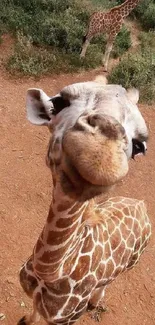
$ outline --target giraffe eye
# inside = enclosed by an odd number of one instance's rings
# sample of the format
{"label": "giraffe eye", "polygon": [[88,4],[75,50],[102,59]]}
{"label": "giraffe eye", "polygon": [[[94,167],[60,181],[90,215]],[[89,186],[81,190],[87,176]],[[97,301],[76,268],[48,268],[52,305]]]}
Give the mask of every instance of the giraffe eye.
{"label": "giraffe eye", "polygon": [[135,156],[141,154],[145,155],[145,153],[147,149],[143,142],[138,141],[140,140],[134,139],[132,141],[133,145],[132,156],[133,160]]}
{"label": "giraffe eye", "polygon": [[61,96],[57,96],[50,99],[50,101],[52,101],[54,108],[53,110],[52,108],[52,114],[55,115],[56,115],[66,107],[69,107],[70,105],[70,104],[69,100],[65,99]]}

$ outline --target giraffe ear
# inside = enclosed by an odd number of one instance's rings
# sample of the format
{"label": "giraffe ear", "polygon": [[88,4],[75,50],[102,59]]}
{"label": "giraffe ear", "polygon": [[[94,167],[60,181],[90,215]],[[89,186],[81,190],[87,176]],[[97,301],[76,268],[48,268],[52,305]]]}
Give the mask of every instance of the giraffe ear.
{"label": "giraffe ear", "polygon": [[62,110],[70,105],[70,103],[66,96],[65,98],[59,94],[51,98],[48,96],[46,94],[43,90],[35,88],[34,88],[27,90],[26,103],[27,117],[29,121],[33,124],[40,125],[46,125],[48,126],[53,120],[55,115],[56,115]]}
{"label": "giraffe ear", "polygon": [[50,100],[50,97],[47,96],[43,90],[35,88],[34,88],[27,90],[26,103],[27,117],[29,121],[33,124],[40,125],[48,125],[49,121],[51,120],[53,108],[53,104]]}
{"label": "giraffe ear", "polygon": [[127,96],[130,101],[134,104],[136,105],[138,103],[139,99],[139,91],[135,88],[131,88],[127,90]]}

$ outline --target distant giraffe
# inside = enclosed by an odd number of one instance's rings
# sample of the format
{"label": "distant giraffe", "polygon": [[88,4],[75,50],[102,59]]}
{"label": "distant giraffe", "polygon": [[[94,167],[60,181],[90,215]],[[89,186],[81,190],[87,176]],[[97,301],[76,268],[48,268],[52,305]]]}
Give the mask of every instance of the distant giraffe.
{"label": "distant giraffe", "polygon": [[92,38],[96,35],[102,33],[106,33],[108,37],[107,43],[105,51],[105,54],[103,58],[104,71],[107,71],[108,67],[108,63],[113,44],[117,35],[120,31],[124,22],[124,20],[137,5],[140,1],[141,0],[127,0],[122,4],[113,8],[106,12],[98,11],[99,12],[94,12],[90,18],[90,20],[87,33],[84,37],[84,41],[82,49],[80,56],[81,58],[85,56],[87,48]]}
{"label": "distant giraffe", "polygon": [[[53,127],[47,155],[47,163],[52,172],[53,182],[53,197],[46,222],[34,248],[32,255],[23,266],[20,272],[20,282],[27,295],[33,299],[33,313],[24,317],[19,321],[17,325],[30,325],[38,321],[41,315],[49,325],[56,324],[68,325],[73,323],[89,308],[94,308],[94,318],[98,320],[103,307],[103,298],[106,286],[116,278],[120,273],[135,266],[148,243],[151,232],[151,227],[144,202],[134,199],[119,197],[107,199],[107,194],[110,187],[124,177],[128,171],[128,155],[126,151],[128,144],[127,135],[124,128],[116,118],[106,114],[106,104],[111,107],[121,121],[126,120],[126,124],[133,136],[136,127],[136,137],[142,140],[147,140],[147,130],[143,120],[135,126],[134,122],[140,122],[140,113],[134,117],[135,121],[130,125],[126,113],[126,107],[131,120],[130,104],[135,113],[137,107],[125,98],[121,103],[122,91],[121,86],[113,88],[109,95],[110,85],[100,85],[94,82],[69,85],[58,95],[50,100],[42,90],[36,89],[29,89],[27,103],[28,117],[33,123],[48,126],[53,122]],[[52,116],[52,103],[62,109],[60,113]],[[76,112],[80,107],[79,99],[81,97],[81,110],[75,118]],[[120,104],[117,108],[117,99]],[[109,101],[112,97],[112,105]],[[89,110],[85,110],[88,104]]]}

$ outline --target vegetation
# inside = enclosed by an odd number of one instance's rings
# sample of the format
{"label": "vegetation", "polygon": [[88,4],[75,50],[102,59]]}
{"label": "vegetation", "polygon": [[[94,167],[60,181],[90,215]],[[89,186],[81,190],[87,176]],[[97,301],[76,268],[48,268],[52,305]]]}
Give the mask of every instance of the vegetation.
{"label": "vegetation", "polygon": [[143,1],[139,3],[139,5],[135,8],[134,12],[136,16],[139,20],[141,23],[143,28],[148,31],[151,29],[155,29],[155,0],[143,0]]}
{"label": "vegetation", "polygon": [[108,0],[91,0],[92,5],[93,4],[95,8],[106,9],[104,8],[108,9],[117,5],[118,5],[119,1],[119,0],[110,1]]}
{"label": "vegetation", "polygon": [[130,48],[132,44],[131,45],[131,40],[130,31],[124,26],[123,26],[121,31],[118,35],[118,36],[115,41],[115,45],[113,50],[112,53],[114,58],[116,58],[123,55],[123,53],[124,53]]}
{"label": "vegetation", "polygon": [[[142,0],[139,4],[134,10],[131,14],[132,17],[136,17],[140,22],[145,32],[141,32],[139,36],[140,44],[139,50],[136,54],[132,54],[126,55],[112,71],[109,76],[109,82],[120,84],[127,88],[132,87],[136,87],[140,89],[141,100],[151,103],[155,100],[155,0]],[[124,0],[117,0],[118,5],[124,2]],[[126,37],[123,37],[122,40],[126,41]],[[119,52],[119,57],[121,54]]]}
{"label": "vegetation", "polygon": [[[80,61],[79,56],[81,49],[83,36],[85,33],[90,15],[94,8],[88,0],[14,0],[5,0],[0,3],[0,26],[3,31],[10,31],[17,40],[15,47],[14,53],[8,61],[7,67],[11,72],[16,71],[25,74],[39,75],[43,73],[65,71],[75,71],[82,68],[87,69],[96,67],[100,65],[103,53],[105,49],[106,40],[104,35],[94,38],[91,42],[85,59]],[[131,46],[130,32],[123,28],[116,40],[113,53],[114,58],[121,55]],[[109,4],[108,0],[102,1]]]}
{"label": "vegetation", "polygon": [[141,98],[142,101],[146,101],[150,103],[154,101],[155,99],[155,51],[146,50],[136,54],[131,54],[125,57],[112,71],[109,77],[109,81],[113,83],[118,83],[125,87],[126,88],[135,87],[139,89],[140,90]]}
{"label": "vegetation", "polygon": [[149,49],[150,51],[152,51],[150,50],[155,51],[155,31],[150,31],[148,32],[141,32],[139,35],[139,39],[141,44],[141,48],[142,50]]}
{"label": "vegetation", "polygon": [[[92,39],[91,44],[88,48],[87,54],[85,60],[80,60],[79,55],[81,50],[83,35],[85,34],[90,15],[96,8],[105,9],[123,3],[125,0],[116,0],[114,1],[104,0],[15,0],[4,0],[0,2],[0,44],[2,40],[2,33],[9,32],[16,38],[14,52],[6,64],[6,68],[13,74],[17,72],[17,74],[39,76],[42,74],[67,72],[76,71],[80,69],[87,69],[94,68],[100,65],[106,42],[105,35],[101,35]],[[132,13],[131,16],[135,16],[141,23],[145,32],[141,32],[139,36],[141,45],[138,53],[123,56],[120,62],[112,71],[109,77],[110,82],[121,84],[126,87],[134,86],[140,88],[142,96],[141,100],[153,101],[155,98],[155,0],[142,0]],[[112,54],[114,58],[122,56],[131,46],[131,41],[130,32],[124,26],[116,39]]]}
{"label": "vegetation", "polygon": [[136,87],[140,90],[141,100],[152,104],[155,100],[155,31],[150,31],[148,32],[143,32],[139,33],[140,47],[139,51],[135,54],[130,54],[125,56],[120,62],[112,71],[109,76],[109,82],[120,84],[127,88],[132,87]]}
{"label": "vegetation", "polygon": [[19,74],[24,75],[35,76],[39,76],[43,74],[53,73],[61,73],[62,71],[67,72],[73,72],[82,67],[86,69],[95,68],[97,64],[99,65],[101,60],[101,56],[98,52],[95,43],[92,47],[85,60],[82,63],[78,55],[74,54],[70,55],[61,51],[61,52],[56,49],[37,47],[33,45],[31,39],[26,37],[19,33],[18,36],[13,55],[9,58],[6,64],[7,71],[8,69],[13,75],[16,71]]}

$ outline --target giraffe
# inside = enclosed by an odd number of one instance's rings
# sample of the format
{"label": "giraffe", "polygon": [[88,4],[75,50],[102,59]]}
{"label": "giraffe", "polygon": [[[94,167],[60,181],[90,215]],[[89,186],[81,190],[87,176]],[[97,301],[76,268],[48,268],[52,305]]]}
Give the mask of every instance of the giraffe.
{"label": "giraffe", "polygon": [[[72,324],[89,308],[94,309],[93,317],[98,321],[103,307],[103,300],[106,287],[122,272],[135,266],[148,243],[151,233],[151,227],[144,202],[140,200],[122,197],[108,198],[109,189],[128,173],[128,153],[126,149],[128,142],[125,129],[115,117],[103,113],[106,106],[100,110],[90,110],[81,111],[72,121],[70,111],[73,111],[72,119],[75,115],[76,111],[79,107],[76,103],[78,96],[82,97],[82,106],[84,102],[84,93],[87,98],[86,102],[98,104],[101,99],[101,93],[97,92],[99,86],[96,82],[75,84],[64,88],[62,92],[49,100],[43,91],[38,89],[29,89],[27,96],[27,104],[28,118],[33,123],[41,125],[47,125],[51,132],[46,161],[52,172],[53,182],[53,194],[48,216],[43,229],[36,243],[32,254],[20,269],[20,283],[27,295],[33,299],[33,311],[31,315],[26,315],[19,321],[17,325],[30,325],[40,320],[40,316],[44,318],[48,325],[57,324]],[[137,138],[146,139],[146,129],[142,123],[140,127],[136,125],[136,132]],[[92,93],[92,99],[88,91],[90,86]],[[102,85],[102,92],[107,87]],[[53,102],[53,113],[50,107]]]}
{"label": "giraffe", "polygon": [[85,57],[86,51],[91,40],[95,35],[103,33],[106,33],[108,37],[105,52],[105,54],[102,61],[104,67],[104,71],[107,71],[109,58],[113,47],[113,44],[117,35],[120,31],[124,22],[124,20],[130,13],[138,4],[141,0],[126,0],[125,2],[120,5],[113,8],[106,12],[100,11],[95,12],[91,15],[87,33],[84,37],[83,39],[83,43],[82,50],[80,55],[81,59]]}

